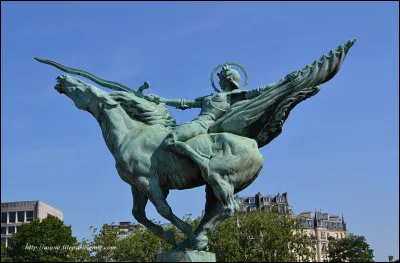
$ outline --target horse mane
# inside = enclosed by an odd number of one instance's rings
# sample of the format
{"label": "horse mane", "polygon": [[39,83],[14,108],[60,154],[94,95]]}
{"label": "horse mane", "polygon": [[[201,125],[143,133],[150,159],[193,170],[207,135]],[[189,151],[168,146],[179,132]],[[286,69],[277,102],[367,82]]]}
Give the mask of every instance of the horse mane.
{"label": "horse mane", "polygon": [[148,125],[162,125],[167,128],[171,130],[178,125],[177,124],[176,120],[170,115],[166,106],[164,103],[157,104],[152,102],[150,102],[131,93],[123,91],[117,91],[108,93],[109,97],[118,103],[125,111],[131,119],[142,122]]}

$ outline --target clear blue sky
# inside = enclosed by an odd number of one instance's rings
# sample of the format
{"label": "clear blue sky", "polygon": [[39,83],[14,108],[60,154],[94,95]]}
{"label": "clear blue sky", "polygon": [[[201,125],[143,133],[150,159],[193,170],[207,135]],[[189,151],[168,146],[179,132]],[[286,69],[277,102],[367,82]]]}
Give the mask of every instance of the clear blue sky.
{"label": "clear blue sky", "polygon": [[[336,77],[324,85],[318,94],[295,107],[284,126],[282,134],[261,150],[265,160],[264,168],[255,182],[239,194],[246,195],[288,192],[290,202],[296,213],[315,209],[344,216],[349,232],[365,236],[375,252],[375,261],[386,261],[389,254],[399,259],[399,107],[398,43],[399,5],[395,2],[102,2],[1,2],[1,38],[1,136],[1,197],[2,201],[41,200],[63,211],[66,225],[72,225],[73,233],[79,238],[90,237],[90,225],[98,227],[105,223],[134,220],[131,214],[132,202],[130,187],[120,179],[114,167],[114,160],[105,145],[98,125],[91,115],[76,108],[71,100],[53,90],[55,78],[63,73],[55,68],[36,62],[34,56],[55,60],[65,65],[86,70],[104,78],[122,83],[135,89],[147,80],[152,86],[147,92],[170,98],[193,98],[213,93],[208,77],[215,66],[226,61],[235,61],[245,66],[249,73],[249,88],[277,81],[290,72],[297,70],[355,36],[357,40]],[[191,190],[172,191],[168,199],[176,214],[181,217],[186,214],[200,215],[205,203],[204,187]],[[194,119],[199,110],[182,111],[171,109],[173,115],[180,123]],[[150,204],[147,211],[149,217],[162,220]]]}

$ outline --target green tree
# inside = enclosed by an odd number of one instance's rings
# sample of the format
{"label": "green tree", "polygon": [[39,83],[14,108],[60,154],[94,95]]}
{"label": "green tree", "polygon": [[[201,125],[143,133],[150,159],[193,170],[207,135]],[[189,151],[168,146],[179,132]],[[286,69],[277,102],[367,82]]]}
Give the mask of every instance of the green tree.
{"label": "green tree", "polygon": [[[99,232],[96,228],[93,229],[92,240],[83,240],[82,242],[86,248],[86,255],[90,255],[87,257],[82,257],[83,261],[102,262],[106,261],[129,262],[155,262],[158,252],[171,252],[172,246],[152,233],[152,232],[140,225],[125,237],[122,236],[118,229],[109,228],[105,223]],[[186,238],[174,225],[168,224],[162,224],[153,220],[154,223],[161,225],[167,231],[169,230],[173,232],[178,243],[182,241]],[[185,215],[183,218],[184,221],[192,225],[193,229],[199,224],[200,220],[199,218],[195,219],[190,218],[191,215]]]}
{"label": "green tree", "polygon": [[114,255],[114,259],[119,262],[156,262],[156,257],[161,245],[161,240],[155,235],[150,231],[144,228],[136,228],[125,238],[121,239],[118,243]]}
{"label": "green tree", "polygon": [[107,224],[104,224],[99,232],[97,228],[90,227],[93,231],[92,235],[93,239],[91,241],[87,240],[82,241],[86,249],[86,253],[89,254],[89,258],[86,259],[86,261],[101,262],[106,262],[114,260],[114,252],[116,248],[119,241],[118,239],[119,229],[109,228]]}
{"label": "green tree", "polygon": [[80,252],[76,248],[78,245],[76,238],[72,236],[72,231],[70,226],[66,226],[61,220],[56,217],[50,215],[46,218],[41,220],[40,219],[36,219],[29,223],[23,224],[18,232],[12,235],[11,240],[11,244],[8,249],[9,255],[12,261],[19,262],[34,261],[53,262],[76,261]]}
{"label": "green tree", "polygon": [[10,260],[8,253],[8,250],[6,246],[4,241],[1,241],[1,262],[11,262],[11,258]]}
{"label": "green tree", "polygon": [[219,224],[215,230],[209,236],[210,241],[209,244],[210,251],[216,253],[217,261],[222,262],[262,262],[297,261],[298,256],[306,259],[314,257],[314,247],[310,239],[303,234],[304,229],[299,219],[294,218],[289,214],[281,216],[278,214],[264,210],[241,214],[239,214],[232,218],[226,220]]}
{"label": "green tree", "polygon": [[371,249],[364,236],[359,236],[351,234],[345,238],[331,241],[329,244],[328,256],[329,256],[331,262],[373,262],[373,249]]}

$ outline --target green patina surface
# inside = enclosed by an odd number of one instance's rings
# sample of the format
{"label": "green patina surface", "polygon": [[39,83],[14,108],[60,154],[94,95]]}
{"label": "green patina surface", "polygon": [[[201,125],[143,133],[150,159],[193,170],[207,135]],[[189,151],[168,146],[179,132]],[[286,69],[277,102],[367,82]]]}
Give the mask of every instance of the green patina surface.
{"label": "green patina surface", "polygon": [[[56,90],[70,98],[77,108],[89,112],[97,121],[102,131],[106,145],[114,157],[117,171],[122,180],[131,185],[133,201],[132,213],[137,221],[174,246],[174,251],[183,251],[187,249],[204,250],[208,242],[206,234],[218,224],[239,210],[234,198],[234,194],[244,189],[254,181],[263,167],[263,157],[258,149],[269,143],[281,133],[282,127],[290,112],[298,103],[318,93],[322,84],[330,80],[336,75],[355,40],[350,40],[300,70],[290,73],[277,82],[246,91],[240,86],[241,78],[239,72],[230,66],[238,66],[245,74],[247,85],[247,73],[244,68],[233,62],[219,65],[212,73],[211,82],[216,93],[193,99],[178,99],[162,98],[153,94],[145,95],[142,90],[150,88],[147,82],[136,90],[115,82],[102,79],[86,71],[70,68],[53,61],[36,58],[39,62],[51,65],[65,72],[85,77],[102,86],[116,91],[106,92],[75,77],[64,75],[57,78]],[[206,185],[206,198],[205,213],[197,229],[193,230],[190,225],[175,216],[166,199],[170,189],[182,190],[197,187]],[[160,215],[167,219],[186,235],[188,239],[177,245],[172,234],[146,218],[145,210],[148,200],[154,205]],[[192,108],[201,108],[201,112],[193,121],[179,125],[169,113],[167,106],[172,106],[184,110]],[[214,73],[222,67],[218,74],[221,91],[216,88],[214,82]],[[174,257],[183,257],[200,254],[185,252]]]}
{"label": "green patina surface", "polygon": [[216,255],[213,253],[203,251],[199,251],[195,250],[196,251],[181,251],[169,253],[165,253],[159,254],[157,256],[157,262],[216,262]]}

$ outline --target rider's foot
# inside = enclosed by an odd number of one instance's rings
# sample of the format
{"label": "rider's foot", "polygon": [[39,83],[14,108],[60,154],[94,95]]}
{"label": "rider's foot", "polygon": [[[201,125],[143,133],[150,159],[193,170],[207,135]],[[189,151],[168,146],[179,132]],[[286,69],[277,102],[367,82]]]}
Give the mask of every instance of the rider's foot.
{"label": "rider's foot", "polygon": [[199,167],[203,176],[204,177],[208,177],[209,172],[208,169],[208,164],[210,160],[209,158],[203,156],[187,144],[181,141],[178,141],[175,136],[171,133],[165,138],[164,143],[164,147],[169,151],[174,152],[184,157],[187,157],[197,164]]}
{"label": "rider's foot", "polygon": [[188,157],[193,160],[199,165],[203,167],[206,167],[209,161],[209,159],[204,157],[195,151],[195,150],[185,143],[180,141],[177,141],[173,144],[168,146],[171,150],[185,157]]}

